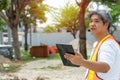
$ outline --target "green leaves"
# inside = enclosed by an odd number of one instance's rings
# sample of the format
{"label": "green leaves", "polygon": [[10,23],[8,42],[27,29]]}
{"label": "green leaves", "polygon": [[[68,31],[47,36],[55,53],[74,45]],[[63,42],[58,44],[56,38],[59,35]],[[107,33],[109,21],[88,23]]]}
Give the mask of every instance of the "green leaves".
{"label": "green leaves", "polygon": [[0,10],[6,10],[8,7],[10,3],[10,0],[0,0]]}
{"label": "green leaves", "polygon": [[99,2],[103,5],[107,6],[109,10],[111,15],[112,15],[112,26],[114,29],[115,30],[117,29],[115,28],[119,25],[114,26],[116,25],[113,25],[120,22],[119,18],[120,19],[119,15],[120,17],[120,10],[119,6],[120,4],[120,0],[98,0],[100,1],[96,0],[94,0],[92,1]]}
{"label": "green leaves", "polygon": [[92,0],[96,2],[108,3],[118,3],[120,1],[118,0]]}
{"label": "green leaves", "polygon": [[4,27],[5,23],[3,20],[3,19],[0,18],[0,31],[4,31]]}
{"label": "green leaves", "polygon": [[44,28],[44,32],[49,33],[57,32],[56,31],[56,30],[54,26],[48,26]]}
{"label": "green leaves", "polygon": [[34,2],[30,4],[29,3],[30,9],[28,9],[29,13],[30,14],[32,18],[37,19],[38,19],[42,22],[45,22],[47,20],[45,16],[45,11],[48,11],[48,6],[40,2],[38,3],[39,2]]}
{"label": "green leaves", "polygon": [[77,19],[78,15],[77,15],[79,10],[78,6],[70,4],[71,3],[67,3],[64,7],[65,8],[61,8],[59,12],[59,17],[58,14],[56,18],[55,18],[57,21],[61,26],[62,27],[66,27],[75,26],[76,24]]}
{"label": "green leaves", "polygon": [[113,5],[115,6],[111,6],[111,8],[110,12],[112,16],[113,20],[113,23],[117,22],[118,21],[119,21],[120,10],[119,5]]}

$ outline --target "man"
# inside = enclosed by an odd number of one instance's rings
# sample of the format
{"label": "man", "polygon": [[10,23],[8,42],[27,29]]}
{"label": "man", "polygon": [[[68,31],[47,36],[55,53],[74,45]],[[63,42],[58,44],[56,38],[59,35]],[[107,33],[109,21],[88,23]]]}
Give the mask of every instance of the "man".
{"label": "man", "polygon": [[90,61],[84,59],[82,55],[76,52],[75,51],[75,55],[72,55],[67,53],[64,55],[66,59],[67,59],[73,63],[74,64],[83,66],[87,68],[88,68],[87,74],[85,80],[118,80],[118,79],[120,72],[120,47],[119,45],[112,36],[108,33],[110,25],[111,25],[111,19],[112,21],[110,14],[108,13],[104,10],[99,10],[91,12],[89,18],[90,18],[90,22],[89,24],[90,28],[90,32],[93,34],[97,41],[94,44],[93,51],[92,49],[91,55],[92,53],[90,60]]}

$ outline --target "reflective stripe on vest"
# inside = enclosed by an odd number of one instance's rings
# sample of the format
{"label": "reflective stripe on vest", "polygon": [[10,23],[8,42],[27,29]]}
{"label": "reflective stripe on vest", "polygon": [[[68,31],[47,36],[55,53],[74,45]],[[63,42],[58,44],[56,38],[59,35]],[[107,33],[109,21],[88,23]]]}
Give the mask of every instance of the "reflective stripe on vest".
{"label": "reflective stripe on vest", "polygon": [[[110,35],[108,35],[104,37],[97,45],[91,58],[91,61],[96,62],[97,60],[97,54],[102,43],[109,38],[113,38],[112,39],[114,38]],[[89,70],[85,80],[103,80],[97,76],[96,72],[92,71],[94,70]]]}

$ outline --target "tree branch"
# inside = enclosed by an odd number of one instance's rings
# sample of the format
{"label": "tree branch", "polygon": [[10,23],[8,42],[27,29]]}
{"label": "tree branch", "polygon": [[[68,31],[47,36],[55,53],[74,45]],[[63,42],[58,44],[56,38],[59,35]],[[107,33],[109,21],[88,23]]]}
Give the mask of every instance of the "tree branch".
{"label": "tree branch", "polygon": [[4,16],[4,13],[0,11],[0,16],[9,26],[9,22],[6,16],[5,14]]}
{"label": "tree branch", "polygon": [[76,0],[75,1],[78,6],[80,6],[82,4]]}

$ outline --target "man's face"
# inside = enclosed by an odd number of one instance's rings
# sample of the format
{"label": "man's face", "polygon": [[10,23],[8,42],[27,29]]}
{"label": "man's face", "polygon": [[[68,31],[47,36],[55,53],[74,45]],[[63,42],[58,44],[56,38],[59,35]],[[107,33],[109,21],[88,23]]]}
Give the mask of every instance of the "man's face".
{"label": "man's face", "polygon": [[107,25],[108,27],[107,23],[104,24],[100,17],[97,15],[92,15],[90,19],[90,24],[89,22],[90,30],[92,34],[98,36],[96,35],[101,35],[105,33],[106,33],[107,29]]}

